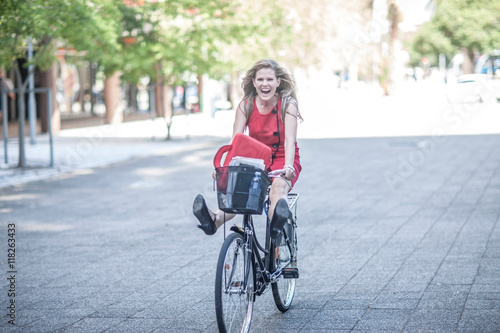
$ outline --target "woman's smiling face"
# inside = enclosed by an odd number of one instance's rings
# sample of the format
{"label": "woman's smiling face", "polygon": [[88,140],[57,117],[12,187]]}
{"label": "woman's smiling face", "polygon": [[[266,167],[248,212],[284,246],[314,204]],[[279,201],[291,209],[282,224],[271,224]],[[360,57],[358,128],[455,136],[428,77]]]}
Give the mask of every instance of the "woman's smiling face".
{"label": "woman's smiling face", "polygon": [[280,83],[280,79],[276,77],[275,71],[271,68],[262,68],[257,71],[254,79],[253,80],[253,84],[258,94],[262,101],[268,101],[273,98]]}

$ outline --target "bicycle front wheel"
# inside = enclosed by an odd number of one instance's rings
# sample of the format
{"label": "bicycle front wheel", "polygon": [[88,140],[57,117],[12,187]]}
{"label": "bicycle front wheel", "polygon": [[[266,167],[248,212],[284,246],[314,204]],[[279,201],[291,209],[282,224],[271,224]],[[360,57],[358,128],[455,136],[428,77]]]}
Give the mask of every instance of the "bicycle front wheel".
{"label": "bicycle front wheel", "polygon": [[255,298],[254,287],[254,267],[251,261],[251,254],[245,250],[243,237],[239,234],[233,233],[226,238],[221,249],[217,266],[215,285],[215,300],[216,314],[218,326],[220,332],[249,332],[253,311],[253,306]]}
{"label": "bicycle front wheel", "polygon": [[[271,246],[271,273],[286,268],[297,268],[297,238],[294,226],[289,219],[285,225],[282,233],[277,240],[275,244]],[[285,312],[290,308],[295,294],[296,284],[296,278],[285,278],[282,276],[274,283],[272,283],[273,298],[277,307],[281,312]]]}

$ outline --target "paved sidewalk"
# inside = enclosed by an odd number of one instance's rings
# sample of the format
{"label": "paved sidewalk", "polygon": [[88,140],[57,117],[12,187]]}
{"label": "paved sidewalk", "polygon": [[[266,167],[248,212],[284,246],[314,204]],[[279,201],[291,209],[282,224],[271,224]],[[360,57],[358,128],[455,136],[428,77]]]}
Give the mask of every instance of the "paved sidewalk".
{"label": "paved sidewalk", "polygon": [[0,149],[0,188],[33,181],[45,179],[76,171],[103,166],[135,158],[175,152],[196,147],[201,147],[205,144],[214,141],[227,143],[232,132],[232,122],[235,112],[217,112],[215,119],[200,114],[175,116],[171,131],[171,140],[166,141],[167,131],[163,118],[135,121],[113,125],[106,125],[63,130],[55,135],[53,141],[53,151],[54,167],[50,167],[50,144],[48,134],[36,136],[36,144],[32,145],[26,136],[25,143],[26,169],[18,169],[19,144],[17,139],[8,139],[8,163],[5,163],[3,140]]}
{"label": "paved sidewalk", "polygon": [[[304,169],[295,190],[300,193],[298,238],[300,276],[292,308],[285,315],[276,310],[270,291],[256,300],[252,332],[356,332],[498,333],[500,326],[500,135],[446,137],[436,141],[430,137],[335,139],[304,139],[299,142]],[[215,267],[223,236],[222,230],[208,238],[198,229],[191,211],[192,200],[197,193],[203,193],[212,208],[216,203],[210,177],[213,153],[217,145],[130,160],[50,180],[0,189],[0,208],[2,237],[0,263],[4,276],[0,285],[0,306],[5,309],[0,319],[0,332],[186,332],[190,333],[217,332],[213,298]],[[7,273],[7,223],[15,224],[16,233],[16,296],[7,296],[11,285]],[[9,325],[6,310],[10,299],[15,299],[16,326]]]}

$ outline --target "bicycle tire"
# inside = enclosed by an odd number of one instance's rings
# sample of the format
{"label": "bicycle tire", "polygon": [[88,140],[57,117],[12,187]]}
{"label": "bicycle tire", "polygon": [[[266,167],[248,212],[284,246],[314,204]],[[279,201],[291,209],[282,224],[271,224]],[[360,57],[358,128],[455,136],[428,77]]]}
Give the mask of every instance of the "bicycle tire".
{"label": "bicycle tire", "polygon": [[[237,233],[231,233],[224,241],[219,255],[216,273],[215,286],[215,303],[217,323],[220,332],[228,333],[233,332],[249,332],[252,317],[254,301],[255,301],[254,283],[255,279],[253,263],[251,261],[251,253],[245,250],[243,236]],[[245,273],[249,277],[245,288]]]}
{"label": "bicycle tire", "polygon": [[[271,258],[270,266],[271,272],[284,268],[297,268],[297,237],[293,223],[289,220],[284,227],[281,236],[271,246],[270,258]],[[296,286],[296,278],[290,278],[286,279],[281,276],[277,282],[272,283],[273,298],[278,309],[282,312],[287,312],[292,303],[295,294]]]}

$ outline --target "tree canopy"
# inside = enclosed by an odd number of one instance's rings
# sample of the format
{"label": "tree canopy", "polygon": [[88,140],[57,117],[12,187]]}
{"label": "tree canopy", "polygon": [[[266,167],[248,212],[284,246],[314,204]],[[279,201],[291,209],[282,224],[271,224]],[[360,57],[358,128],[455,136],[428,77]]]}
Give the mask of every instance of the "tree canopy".
{"label": "tree canopy", "polygon": [[120,26],[119,22],[120,14],[114,3],[103,0],[97,0],[90,2],[83,0],[68,1],[62,0],[4,0],[0,9],[0,66],[11,67],[16,58],[26,58],[26,48],[28,37],[33,37],[37,65],[42,68],[49,66],[53,60],[53,52],[43,52],[50,47],[64,47],[86,52],[86,57],[99,57],[101,62],[105,63],[109,67],[113,64],[118,65],[111,55],[120,53],[120,46],[117,42],[120,31]]}
{"label": "tree canopy", "polygon": [[425,23],[413,40],[413,49],[417,54],[435,59],[439,53],[443,53],[450,57],[460,50],[465,50],[469,56],[491,51],[495,49],[500,49],[500,2],[497,0],[484,0],[480,1],[470,0],[441,0],[436,2],[436,11],[434,16],[430,22]]}
{"label": "tree canopy", "polygon": [[[53,62],[53,49],[62,47],[72,49],[89,61],[97,64],[106,76],[120,70],[123,80],[136,83],[140,77],[149,76],[153,81],[160,77],[171,81],[183,77],[185,73],[219,75],[237,69],[246,68],[257,59],[268,57],[273,58],[290,66],[320,66],[346,67],[338,63],[352,61],[351,56],[342,57],[347,49],[345,45],[354,43],[349,37],[353,32],[346,28],[364,21],[359,8],[370,7],[372,1],[322,0],[301,1],[227,0],[82,0],[3,0],[0,9],[0,66],[11,67],[16,58],[26,58],[26,45],[28,37],[33,37],[38,67],[46,67]],[[50,48],[52,52],[40,52]],[[345,37],[339,39],[339,32]],[[355,47],[356,54],[361,47]]]}
{"label": "tree canopy", "polygon": [[196,0],[198,1],[179,1],[147,2],[140,6],[122,6],[123,18],[123,65],[124,77],[129,81],[135,81],[141,76],[149,76],[154,79],[160,76],[172,79],[180,76],[186,72],[198,74],[206,73],[214,74],[214,70],[225,64],[228,60],[224,56],[225,49],[234,43],[245,38],[246,31],[252,26],[236,18],[240,4],[236,1],[228,1],[224,0],[212,1]]}
{"label": "tree canopy", "polygon": [[186,71],[199,74],[210,73],[235,59],[226,54],[232,45],[243,45],[246,39],[271,32],[263,30],[261,22],[270,20],[261,15],[259,20],[242,20],[241,14],[249,3],[245,1],[213,0],[175,0],[155,1],[133,0],[77,0],[73,1],[59,0],[4,0],[0,9],[0,66],[11,67],[16,58],[26,58],[26,45],[29,36],[33,38],[38,67],[48,67],[54,59],[53,52],[43,52],[47,48],[62,47],[78,52],[86,59],[96,63],[105,74],[111,74],[119,70],[126,81],[137,82],[142,76],[175,78],[181,76]]}

